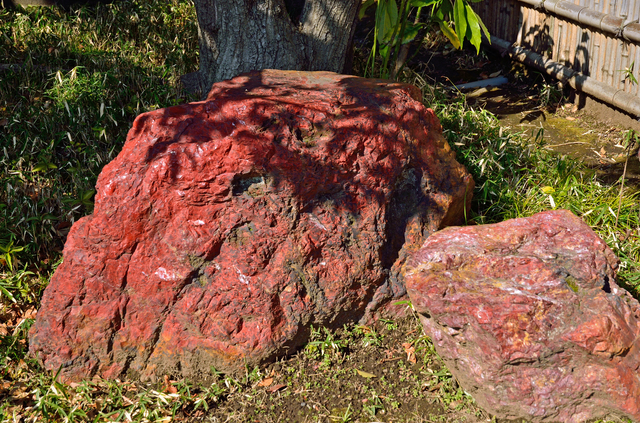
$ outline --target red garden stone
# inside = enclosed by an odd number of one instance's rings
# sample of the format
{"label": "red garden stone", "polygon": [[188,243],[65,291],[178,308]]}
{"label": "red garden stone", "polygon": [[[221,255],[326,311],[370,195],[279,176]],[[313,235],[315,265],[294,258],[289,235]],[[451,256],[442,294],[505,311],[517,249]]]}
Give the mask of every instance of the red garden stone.
{"label": "red garden stone", "polygon": [[407,254],[418,249],[427,236],[443,226],[460,222],[471,197],[474,182],[446,144],[437,117],[420,103],[420,92],[414,86],[329,73],[262,71],[215,84],[205,101],[145,113],[136,119],[122,151],[98,177],[94,213],[78,221],[71,229],[64,252],[64,259],[46,290],[30,338],[30,350],[48,370],[62,368],[61,377],[71,381],[99,374],[110,379],[126,375],[150,380],[165,373],[195,379],[208,377],[212,366],[223,371],[233,371],[274,359],[306,343],[311,325],[338,326],[367,316],[406,292],[399,270]]}
{"label": "red garden stone", "polygon": [[618,260],[604,242],[580,219],[568,211],[560,210],[540,213],[528,218],[510,220],[498,224],[445,229],[429,237],[421,249],[407,260],[403,271],[409,296],[437,350],[461,384],[485,409],[501,418],[523,418],[529,421],[583,422],[610,414],[624,415],[640,421],[640,305],[630,294],[615,283]]}

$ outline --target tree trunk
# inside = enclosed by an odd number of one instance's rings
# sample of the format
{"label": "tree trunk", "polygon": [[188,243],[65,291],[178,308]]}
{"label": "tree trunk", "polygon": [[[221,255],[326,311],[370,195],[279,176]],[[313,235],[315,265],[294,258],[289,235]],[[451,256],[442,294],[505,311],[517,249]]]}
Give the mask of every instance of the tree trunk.
{"label": "tree trunk", "polygon": [[233,77],[244,72],[263,69],[348,71],[355,21],[361,0],[195,0],[199,29],[200,58],[199,81],[202,92],[205,96],[213,83]]}

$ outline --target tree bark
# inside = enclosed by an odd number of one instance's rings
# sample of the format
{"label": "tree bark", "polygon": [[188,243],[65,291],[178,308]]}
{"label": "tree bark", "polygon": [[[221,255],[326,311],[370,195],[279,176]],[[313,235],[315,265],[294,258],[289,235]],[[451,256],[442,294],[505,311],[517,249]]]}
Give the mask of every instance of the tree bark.
{"label": "tree bark", "polygon": [[348,71],[349,59],[357,14],[361,0],[195,0],[199,29],[200,58],[199,81],[202,92],[205,96],[213,83],[230,78],[244,72],[263,69]]}

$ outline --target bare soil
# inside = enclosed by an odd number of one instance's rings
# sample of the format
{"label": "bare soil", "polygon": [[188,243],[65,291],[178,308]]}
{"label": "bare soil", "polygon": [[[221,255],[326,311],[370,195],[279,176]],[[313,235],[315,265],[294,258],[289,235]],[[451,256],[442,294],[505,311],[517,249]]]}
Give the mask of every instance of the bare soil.
{"label": "bare soil", "polygon": [[230,395],[216,408],[206,413],[197,411],[184,417],[187,421],[238,422],[450,422],[468,422],[491,421],[491,416],[482,411],[462,389],[441,362],[428,338],[422,335],[422,328],[416,316],[412,315],[398,321],[382,320],[373,326],[349,326],[332,333],[320,331],[306,348],[290,358],[269,365],[261,376],[254,381],[251,389],[244,389]]}

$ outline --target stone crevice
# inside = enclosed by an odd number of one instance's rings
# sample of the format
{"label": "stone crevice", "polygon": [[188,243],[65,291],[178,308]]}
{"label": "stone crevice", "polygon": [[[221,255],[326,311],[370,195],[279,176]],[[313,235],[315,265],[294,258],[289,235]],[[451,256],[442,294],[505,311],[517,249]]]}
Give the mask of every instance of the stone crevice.
{"label": "stone crevice", "polygon": [[[128,278],[131,259],[132,258],[133,258],[136,251],[139,243],[135,242],[132,247],[131,250],[130,256],[128,260],[126,269],[125,271],[121,282],[119,288],[122,292],[125,289],[128,283]],[[124,253],[117,258],[121,260],[123,259]]]}
{"label": "stone crevice", "polygon": [[[149,342],[148,348],[142,353],[142,357],[138,357],[141,363],[145,363],[144,367],[148,367],[148,358],[152,357],[158,345],[159,339],[160,341],[160,336],[164,328],[164,325],[166,321],[167,315],[164,315],[162,319],[162,323],[157,326],[154,331]],[[147,370],[144,368],[143,373]]]}

